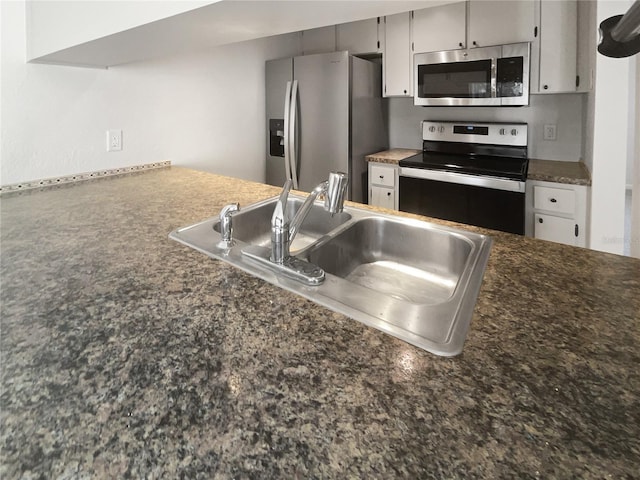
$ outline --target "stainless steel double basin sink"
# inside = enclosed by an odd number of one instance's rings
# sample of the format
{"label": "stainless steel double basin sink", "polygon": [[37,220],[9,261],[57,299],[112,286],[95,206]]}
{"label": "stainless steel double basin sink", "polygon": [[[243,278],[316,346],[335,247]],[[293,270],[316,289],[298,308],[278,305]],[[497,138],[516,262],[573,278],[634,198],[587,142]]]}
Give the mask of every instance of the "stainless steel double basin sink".
{"label": "stainless steel double basin sink", "polygon": [[[346,205],[342,213],[330,216],[319,201],[315,203],[291,246],[291,254],[325,270],[325,280],[321,284],[309,286],[280,274],[241,252],[250,249],[254,251],[261,249],[268,255],[271,239],[271,219],[277,196],[246,207],[232,214],[234,243],[230,245],[221,242],[218,216],[172,232],[171,238],[210,256],[227,262],[249,273],[426,350],[437,355],[450,356],[459,354],[462,350],[490,252],[491,239],[486,236],[414,219],[375,212]],[[296,195],[289,195],[287,209],[294,215],[306,198]]]}

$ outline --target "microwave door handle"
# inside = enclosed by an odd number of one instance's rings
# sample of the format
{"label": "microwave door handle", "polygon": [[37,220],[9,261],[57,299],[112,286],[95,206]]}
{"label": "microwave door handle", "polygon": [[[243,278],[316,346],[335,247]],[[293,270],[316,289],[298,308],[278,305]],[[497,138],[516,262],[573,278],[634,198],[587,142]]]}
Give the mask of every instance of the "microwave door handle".
{"label": "microwave door handle", "polygon": [[497,98],[497,59],[494,57],[492,57],[491,62],[491,98]]}
{"label": "microwave door handle", "polygon": [[291,177],[294,189],[298,189],[298,138],[299,133],[297,111],[299,99],[298,98],[298,81],[294,79],[293,83],[291,96],[290,115],[290,165]]}
{"label": "microwave door handle", "polygon": [[284,108],[284,132],[283,136],[284,150],[284,158],[285,180],[291,180],[290,159],[290,136],[289,132],[290,128],[290,112],[292,81],[287,81],[286,88]]}
{"label": "microwave door handle", "polygon": [[496,98],[498,95],[498,58],[492,58],[491,61],[491,98]]}

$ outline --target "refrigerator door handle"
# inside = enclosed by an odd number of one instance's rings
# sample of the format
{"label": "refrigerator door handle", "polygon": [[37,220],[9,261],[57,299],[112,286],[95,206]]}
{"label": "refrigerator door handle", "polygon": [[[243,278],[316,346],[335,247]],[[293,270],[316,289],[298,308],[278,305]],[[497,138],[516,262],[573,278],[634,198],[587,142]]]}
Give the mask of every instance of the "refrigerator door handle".
{"label": "refrigerator door handle", "polygon": [[291,163],[290,154],[290,121],[291,99],[291,94],[292,82],[287,80],[286,88],[284,110],[284,131],[283,135],[284,151],[284,157],[285,179],[290,181],[291,177],[290,161]]}
{"label": "refrigerator door handle", "polygon": [[294,189],[298,189],[298,140],[297,138],[298,134],[297,115],[296,116],[299,99],[298,96],[298,81],[294,79],[292,89],[290,107],[291,111],[290,114],[290,155],[289,166],[291,173],[290,177],[292,180]]}

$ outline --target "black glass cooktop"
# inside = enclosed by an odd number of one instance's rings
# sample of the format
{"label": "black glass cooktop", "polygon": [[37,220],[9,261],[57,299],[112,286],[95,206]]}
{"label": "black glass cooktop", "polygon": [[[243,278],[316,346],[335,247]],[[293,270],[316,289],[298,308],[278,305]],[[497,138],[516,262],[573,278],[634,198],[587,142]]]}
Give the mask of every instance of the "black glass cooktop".
{"label": "black glass cooktop", "polygon": [[400,167],[409,167],[454,172],[472,175],[488,176],[525,181],[527,176],[528,159],[524,158],[480,155],[465,155],[429,152],[423,152],[407,158],[399,162]]}

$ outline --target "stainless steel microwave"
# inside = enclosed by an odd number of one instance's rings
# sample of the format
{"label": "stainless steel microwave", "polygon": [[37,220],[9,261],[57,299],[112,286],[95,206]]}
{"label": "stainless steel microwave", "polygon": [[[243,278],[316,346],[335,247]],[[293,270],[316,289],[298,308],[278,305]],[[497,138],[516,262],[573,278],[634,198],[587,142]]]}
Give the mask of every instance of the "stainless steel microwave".
{"label": "stainless steel microwave", "polygon": [[438,52],[420,53],[414,55],[414,104],[420,106],[521,106],[529,104],[529,71],[530,43],[520,43],[498,46]]}

